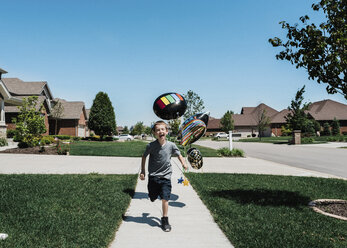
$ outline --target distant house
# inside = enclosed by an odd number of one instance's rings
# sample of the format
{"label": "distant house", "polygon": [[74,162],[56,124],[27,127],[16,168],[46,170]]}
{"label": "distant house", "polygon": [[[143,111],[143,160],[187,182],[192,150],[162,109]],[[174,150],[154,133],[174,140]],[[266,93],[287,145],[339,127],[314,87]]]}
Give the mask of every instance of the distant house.
{"label": "distant house", "polygon": [[[42,115],[44,115],[46,130],[48,131],[44,135],[48,135],[49,125],[49,115],[51,111],[51,102],[53,98],[52,94],[48,86],[47,82],[43,81],[35,82],[26,82],[20,79],[16,78],[2,78],[2,82],[5,86],[12,97],[19,99],[27,98],[30,96],[38,96],[38,108],[42,103],[44,107],[42,110]],[[18,107],[10,103],[5,103],[4,110],[6,114],[5,117],[5,121],[8,129],[15,129],[15,125],[12,119],[17,117],[20,111],[19,111]]]}
{"label": "distant house", "polygon": [[21,105],[22,101],[21,99],[12,95],[2,80],[2,75],[7,73],[6,71],[0,68],[0,137],[6,137],[6,132],[7,128],[5,110],[5,105],[8,106],[16,106]]}
{"label": "distant house", "polygon": [[54,103],[60,102],[62,105],[63,111],[62,115],[58,118],[50,118],[49,123],[50,128],[49,132],[52,136],[54,134],[61,135],[67,135],[79,137],[86,137],[87,133],[87,119],[88,119],[86,110],[84,102],[80,101],[67,101],[62,99],[54,98]]}
{"label": "distant house", "polygon": [[[280,112],[262,103],[255,107],[243,107],[240,114],[233,114],[234,124],[234,129],[233,133],[242,137],[246,137],[251,135],[258,136],[258,132],[257,128],[259,117],[263,110],[265,110],[267,115],[270,119],[270,123],[269,128],[265,130],[262,136],[281,136],[281,127],[286,125],[286,121],[285,117],[291,112],[287,109],[284,109]],[[341,133],[347,132],[347,105],[331,100],[324,100],[312,103],[307,111],[308,117],[317,121],[322,125],[327,121],[330,125],[335,118],[339,120]],[[209,121],[207,128],[207,136],[221,131],[220,124],[220,119],[213,119],[213,121]]]}

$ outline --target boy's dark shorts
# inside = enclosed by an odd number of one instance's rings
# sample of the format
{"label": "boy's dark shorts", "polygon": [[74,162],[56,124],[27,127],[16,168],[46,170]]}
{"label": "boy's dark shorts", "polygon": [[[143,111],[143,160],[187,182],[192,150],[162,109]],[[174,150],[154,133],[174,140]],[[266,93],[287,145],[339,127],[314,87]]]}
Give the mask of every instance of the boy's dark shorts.
{"label": "boy's dark shorts", "polygon": [[171,193],[171,187],[172,189],[171,181],[170,179],[155,177],[151,177],[150,175],[148,182],[148,193],[149,197],[152,202],[155,201],[160,195],[160,198],[168,201],[170,199]]}

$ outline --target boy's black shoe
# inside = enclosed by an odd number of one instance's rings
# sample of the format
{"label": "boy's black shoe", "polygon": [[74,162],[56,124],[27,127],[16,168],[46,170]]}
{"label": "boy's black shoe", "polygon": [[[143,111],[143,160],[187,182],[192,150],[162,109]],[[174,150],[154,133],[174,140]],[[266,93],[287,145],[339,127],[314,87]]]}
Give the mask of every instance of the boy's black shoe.
{"label": "boy's black shoe", "polygon": [[168,217],[162,217],[161,220],[162,224],[161,228],[162,226],[163,231],[168,232],[172,231],[171,230],[171,226],[168,221]]}

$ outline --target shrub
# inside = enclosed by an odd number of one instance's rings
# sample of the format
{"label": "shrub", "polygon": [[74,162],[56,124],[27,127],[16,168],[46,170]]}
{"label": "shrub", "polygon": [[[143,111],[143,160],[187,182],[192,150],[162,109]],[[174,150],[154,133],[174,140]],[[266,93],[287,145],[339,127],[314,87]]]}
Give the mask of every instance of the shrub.
{"label": "shrub", "polygon": [[331,125],[332,130],[330,131],[332,131],[332,135],[336,135],[335,136],[340,134],[340,126],[339,122],[335,117]]}
{"label": "shrub", "polygon": [[323,125],[323,128],[322,135],[327,136],[331,136],[331,132],[329,123],[327,122],[326,121]]}
{"label": "shrub", "polygon": [[54,138],[51,136],[43,136],[40,141],[40,145],[48,145],[54,142]]}
{"label": "shrub", "polygon": [[65,144],[65,143],[59,141],[56,146],[57,149],[57,153],[60,155],[66,155],[67,153],[67,151],[68,153],[70,149],[69,144]]}
{"label": "shrub", "polygon": [[229,157],[244,157],[244,152],[243,150],[234,148],[230,151],[229,148],[225,147],[224,148],[218,149],[218,154],[222,156]]}
{"label": "shrub", "polygon": [[81,139],[81,137],[78,137],[74,136],[70,138],[74,141],[80,141]]}
{"label": "shrub", "polygon": [[68,135],[53,135],[54,139],[55,137],[61,140],[68,140],[72,137]]}
{"label": "shrub", "polygon": [[104,141],[113,141],[113,137],[111,136],[106,136],[105,138],[104,136]]}
{"label": "shrub", "polygon": [[4,138],[0,138],[0,147],[5,146],[9,145],[8,144],[6,139]]}
{"label": "shrub", "polygon": [[10,129],[6,131],[6,137],[9,138],[13,138],[16,134],[16,130]]}
{"label": "shrub", "polygon": [[301,143],[304,144],[312,144],[314,141],[315,140],[311,137],[305,137],[301,139]]}

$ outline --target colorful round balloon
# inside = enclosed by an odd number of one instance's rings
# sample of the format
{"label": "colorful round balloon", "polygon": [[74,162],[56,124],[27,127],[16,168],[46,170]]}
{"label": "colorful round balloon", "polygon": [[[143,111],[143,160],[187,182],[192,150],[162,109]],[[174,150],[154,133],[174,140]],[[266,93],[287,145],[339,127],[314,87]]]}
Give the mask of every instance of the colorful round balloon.
{"label": "colorful round balloon", "polygon": [[175,119],[183,115],[186,110],[187,106],[187,104],[183,96],[177,93],[166,93],[161,95],[154,101],[153,108],[154,113],[158,116],[158,117],[166,120]]}
{"label": "colorful round balloon", "polygon": [[191,144],[198,140],[201,136],[203,136],[206,131],[206,126],[204,122],[202,120],[196,119],[193,116],[184,121],[184,122],[181,127],[179,134],[179,136],[181,139],[180,144],[184,146],[188,145],[186,144]]}
{"label": "colorful round balloon", "polygon": [[207,126],[208,124],[210,112],[205,112],[203,113],[199,113],[192,116],[191,118],[202,120],[205,124]]}
{"label": "colorful round balloon", "polygon": [[196,169],[200,169],[203,165],[203,158],[201,152],[196,148],[190,148],[187,153],[188,160],[192,167],[192,168]]}

